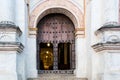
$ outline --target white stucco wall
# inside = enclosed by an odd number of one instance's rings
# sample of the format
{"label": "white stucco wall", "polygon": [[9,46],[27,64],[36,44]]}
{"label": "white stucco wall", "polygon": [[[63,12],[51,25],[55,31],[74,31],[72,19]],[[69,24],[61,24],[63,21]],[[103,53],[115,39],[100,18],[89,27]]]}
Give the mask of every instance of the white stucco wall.
{"label": "white stucco wall", "polygon": [[15,20],[15,0],[0,0],[1,7],[0,8],[0,22],[3,21],[9,21],[14,22]]}
{"label": "white stucco wall", "polygon": [[83,10],[84,6],[84,0],[70,0],[80,8],[80,6]]}
{"label": "white stucco wall", "polygon": [[76,71],[76,77],[82,78],[86,78],[87,76],[87,60],[86,47],[86,42],[85,38],[76,37],[75,42],[75,51],[76,55],[75,53],[76,57],[76,68],[75,73]]}
{"label": "white stucco wall", "polygon": [[24,49],[22,53],[17,55],[17,70],[18,80],[26,80],[27,76],[26,75],[27,71],[26,73],[27,69],[26,71],[26,61],[27,59],[26,54],[29,52],[25,49],[27,49],[26,46],[28,45],[26,45],[28,34],[28,17],[27,6],[25,2],[25,0],[16,0],[15,5],[16,5],[15,10],[15,22],[17,26],[21,29],[22,33],[21,37],[20,38],[20,42],[24,45]]}
{"label": "white stucco wall", "polygon": [[88,49],[86,49],[87,63],[87,68],[86,66],[87,70],[87,74],[88,80],[91,80],[92,73],[91,75],[92,69],[91,70],[92,67],[92,63],[91,65],[92,59],[91,55],[94,54],[90,51],[92,50],[91,43],[91,38],[92,40],[91,33],[91,26],[92,28],[91,23],[91,5],[92,7],[91,2],[90,2],[86,4],[86,23],[85,30],[86,44],[86,48]]}
{"label": "white stucco wall", "polygon": [[[102,12],[101,14],[102,10],[102,1],[100,0],[92,0],[91,3],[91,26],[90,33],[91,31],[90,38],[91,36],[90,45],[91,46],[99,42],[99,38],[97,36],[96,38],[95,31],[101,27],[102,23]],[[102,61],[101,57],[102,59],[102,54],[96,53],[91,47],[90,51],[91,57],[91,63],[90,61],[91,65],[91,74],[90,78],[91,76],[90,80],[100,80],[102,72],[102,68],[101,63],[102,65],[101,59]]]}
{"label": "white stucco wall", "polygon": [[37,59],[36,54],[37,56],[36,52],[37,48],[36,47],[36,37],[34,36],[30,36],[27,38],[26,49],[27,47],[26,60],[26,73],[28,78],[36,78],[37,76],[37,69],[36,65],[37,67],[37,63],[36,60],[37,60],[36,57]]}
{"label": "white stucco wall", "polygon": [[118,22],[119,20],[118,21],[119,17],[119,0],[102,0],[102,5],[101,3],[102,7],[103,10],[102,13],[103,11],[102,16],[103,14],[102,18],[103,16],[102,23],[104,24],[110,22]]}
{"label": "white stucco wall", "polygon": [[[39,4],[47,0],[30,0],[30,12]],[[79,7],[81,9],[83,9],[84,5],[84,0],[67,0],[73,3]]]}

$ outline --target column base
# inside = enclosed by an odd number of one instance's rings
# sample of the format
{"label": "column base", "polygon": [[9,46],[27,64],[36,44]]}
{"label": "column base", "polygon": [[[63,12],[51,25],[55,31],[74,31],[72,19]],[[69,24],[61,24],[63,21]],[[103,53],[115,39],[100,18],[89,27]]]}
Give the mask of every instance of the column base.
{"label": "column base", "polygon": [[9,73],[11,74],[2,72],[0,74],[0,80],[17,80],[17,74]]}
{"label": "column base", "polygon": [[120,71],[119,73],[115,72],[113,73],[104,74],[102,77],[102,80],[115,80],[113,79],[117,80],[120,80],[120,76],[119,78],[120,74]]}
{"label": "column base", "polygon": [[37,78],[38,76],[37,70],[33,70],[28,72],[30,73],[27,75],[27,77],[32,78]]}
{"label": "column base", "polygon": [[16,53],[18,52],[14,51],[0,51],[0,80],[17,80],[17,76],[16,65],[16,56],[17,54]]}
{"label": "column base", "polygon": [[76,75],[77,78],[86,78],[86,74],[88,73],[82,73],[79,71],[80,72],[77,71],[75,75]]}

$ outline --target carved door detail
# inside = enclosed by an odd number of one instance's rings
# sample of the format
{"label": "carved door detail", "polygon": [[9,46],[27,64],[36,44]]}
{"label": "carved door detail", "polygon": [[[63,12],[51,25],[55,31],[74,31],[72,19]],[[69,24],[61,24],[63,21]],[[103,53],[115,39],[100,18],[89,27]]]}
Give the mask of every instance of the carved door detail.
{"label": "carved door detail", "polygon": [[[44,17],[44,18],[40,20],[37,26],[38,30],[37,35],[37,54],[38,52],[37,57],[38,55],[37,62],[38,60],[37,64],[38,62],[37,66],[39,71],[40,69],[40,53],[41,49],[40,45],[41,43],[45,43],[48,44],[48,43],[52,44],[53,48],[53,66],[52,70],[54,70],[58,71],[59,70],[58,66],[60,65],[58,65],[60,61],[57,59],[61,58],[58,56],[63,53],[59,53],[60,51],[60,49],[63,50],[61,49],[63,48],[58,48],[58,45],[61,44],[67,45],[68,44],[69,49],[67,48],[65,48],[63,52],[64,52],[64,54],[66,53],[66,55],[63,56],[67,56],[68,58],[63,60],[66,62],[63,62],[68,66],[69,66],[68,70],[73,70],[75,67],[75,47],[74,45],[75,43],[74,26],[72,22],[69,18],[62,14],[50,14]],[[62,65],[65,66],[64,64]],[[69,58],[68,56],[69,54]],[[66,69],[68,68],[66,68],[64,68]],[[69,50],[66,50],[67,49]]]}

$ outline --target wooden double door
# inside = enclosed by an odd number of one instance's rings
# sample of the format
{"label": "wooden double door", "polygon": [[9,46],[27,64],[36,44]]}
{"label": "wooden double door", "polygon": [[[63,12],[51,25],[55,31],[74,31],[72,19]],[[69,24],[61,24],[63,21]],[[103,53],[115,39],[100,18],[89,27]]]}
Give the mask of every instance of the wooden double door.
{"label": "wooden double door", "polygon": [[71,20],[66,16],[62,14],[51,14],[47,15],[40,20],[37,26],[38,30],[37,35],[37,68],[39,72],[42,71],[48,71],[52,70],[56,71],[61,70],[73,70],[75,67],[75,43],[74,26]]}

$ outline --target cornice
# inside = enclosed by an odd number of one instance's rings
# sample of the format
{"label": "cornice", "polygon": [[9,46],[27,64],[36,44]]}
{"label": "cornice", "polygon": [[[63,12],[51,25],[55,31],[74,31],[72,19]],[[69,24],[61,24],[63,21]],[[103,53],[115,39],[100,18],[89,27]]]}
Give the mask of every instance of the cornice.
{"label": "cornice", "polygon": [[23,47],[22,43],[18,42],[0,42],[0,51],[18,51],[16,52],[21,53],[23,51],[24,45]]}
{"label": "cornice", "polygon": [[75,31],[75,37],[85,37],[85,28],[76,28]]}
{"label": "cornice", "polygon": [[93,49],[97,52],[99,52],[107,50],[112,50],[112,51],[116,50],[120,50],[120,42],[108,42],[104,43],[98,43],[92,46]]}
{"label": "cornice", "polygon": [[37,30],[39,29],[33,27],[29,27],[29,35],[36,35],[37,34]]}
{"label": "cornice", "polygon": [[0,22],[0,30],[8,32],[16,32],[20,37],[22,34],[22,32],[19,27],[14,24],[13,22],[7,21],[4,21]]}
{"label": "cornice", "polygon": [[33,27],[29,27],[29,30],[32,31],[37,31],[38,29]]}
{"label": "cornice", "polygon": [[95,32],[96,35],[100,33],[102,33],[106,31],[120,31],[120,25],[116,24],[106,24],[108,25],[104,25]]}

